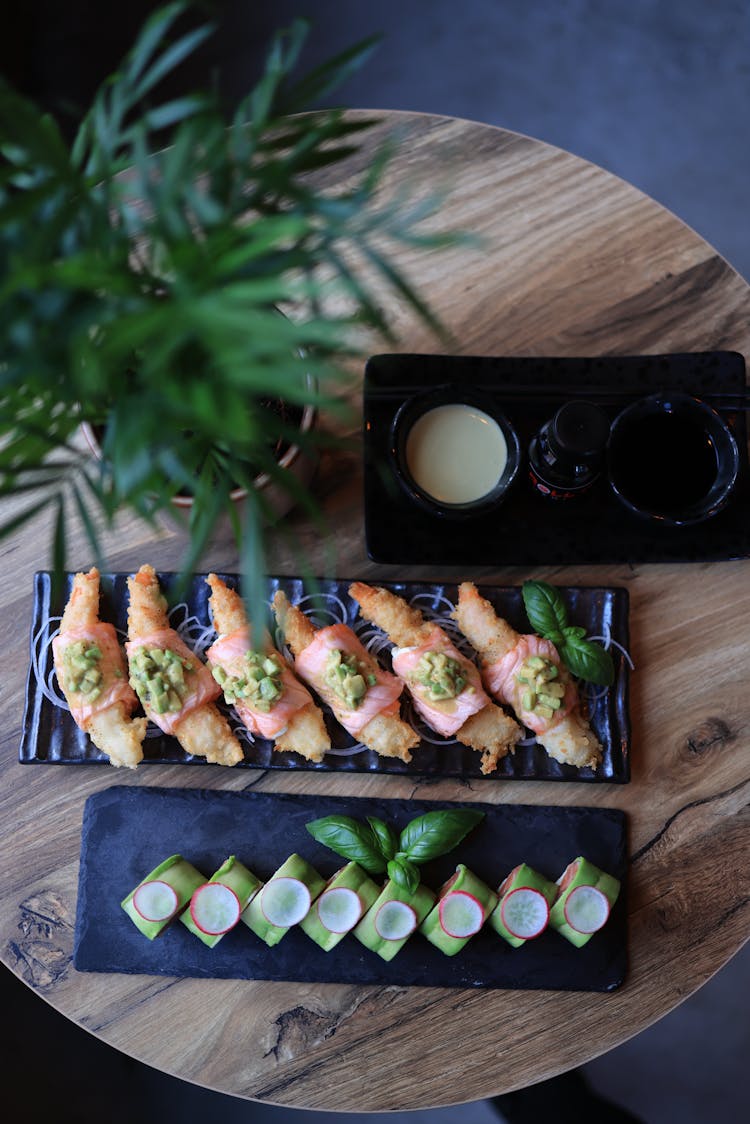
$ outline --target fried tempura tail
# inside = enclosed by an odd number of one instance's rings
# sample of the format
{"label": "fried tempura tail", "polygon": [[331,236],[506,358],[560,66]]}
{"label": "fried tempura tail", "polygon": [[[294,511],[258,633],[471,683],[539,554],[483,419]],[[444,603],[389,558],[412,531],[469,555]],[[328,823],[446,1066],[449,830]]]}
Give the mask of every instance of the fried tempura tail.
{"label": "fried tempura tail", "polygon": [[237,765],[243,758],[243,752],[239,742],[232,732],[226,717],[212,704],[205,704],[188,713],[176,726],[175,735],[186,752],[192,755],[205,757],[207,762],[228,766]]}
{"label": "fried tempura tail", "polygon": [[419,745],[420,737],[408,724],[398,717],[380,714],[374,717],[357,735],[361,743],[376,752],[381,756],[397,758],[408,763],[411,759],[411,750]]}
{"label": "fried tempura tail", "polygon": [[385,632],[397,647],[418,646],[430,631],[430,627],[419,610],[409,605],[404,599],[381,587],[372,587],[360,582],[353,582],[349,588],[349,594],[359,604],[363,616]]}
{"label": "fried tempura tail", "polygon": [[595,767],[600,763],[602,755],[602,747],[583,715],[576,709],[553,728],[538,735],[538,740],[552,758],[564,764],[569,764],[579,768],[590,766]]}
{"label": "fried tempura tail", "polygon": [[227,635],[248,625],[248,620],[243,599],[237,591],[228,587],[215,573],[209,573],[206,580],[211,589],[211,595],[209,599],[209,606],[215,629],[221,635]]}
{"label": "fried tempura tail", "polygon": [[106,710],[93,714],[86,725],[86,732],[97,747],[107,754],[112,765],[135,768],[143,758],[142,743],[146,733],[147,721],[145,717],[131,719],[128,708],[120,701]]}
{"label": "fried tempura tail", "polygon": [[273,598],[272,607],[279,626],[292,653],[296,658],[315,638],[315,628],[312,623],[299,608],[291,604],[283,591],[277,590]]}
{"label": "fried tempura tail", "polygon": [[128,632],[131,639],[170,627],[167,612],[167,602],[159,586],[155,570],[150,564],[143,564],[134,577],[128,577],[127,582],[129,593],[128,622]]}
{"label": "fried tempura tail", "polygon": [[516,744],[523,736],[523,730],[516,721],[493,703],[489,703],[482,710],[471,716],[457,732],[456,737],[460,742],[480,752],[482,756],[480,768],[485,775],[496,770],[498,762],[509,752],[513,752]]}
{"label": "fried tempura tail", "polygon": [[274,748],[278,750],[295,752],[313,762],[321,761],[325,753],[331,749],[331,740],[325,725],[322,713],[313,700],[308,705],[302,708],[291,717],[287,729],[275,739]]}
{"label": "fried tempura tail", "polygon": [[64,610],[60,626],[60,632],[64,633],[74,628],[88,628],[97,623],[99,618],[100,574],[96,567],[92,567],[88,573],[79,572],[75,574],[69,599]]}
{"label": "fried tempura tail", "polygon": [[492,605],[480,595],[475,585],[470,582],[464,582],[459,587],[459,599],[452,616],[457,622],[461,630],[477,652],[484,664],[490,664],[500,659],[518,643],[520,636],[506,621],[499,617]]}

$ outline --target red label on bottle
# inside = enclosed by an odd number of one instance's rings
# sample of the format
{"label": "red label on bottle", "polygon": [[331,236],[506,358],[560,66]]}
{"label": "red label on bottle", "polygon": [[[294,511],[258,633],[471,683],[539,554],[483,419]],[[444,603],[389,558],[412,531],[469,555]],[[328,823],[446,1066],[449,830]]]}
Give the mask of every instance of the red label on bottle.
{"label": "red label on bottle", "polygon": [[543,482],[534,472],[531,467],[529,470],[529,478],[533,486],[542,494],[546,497],[553,500],[566,500],[576,498],[585,488],[574,491],[559,489],[552,487]]}

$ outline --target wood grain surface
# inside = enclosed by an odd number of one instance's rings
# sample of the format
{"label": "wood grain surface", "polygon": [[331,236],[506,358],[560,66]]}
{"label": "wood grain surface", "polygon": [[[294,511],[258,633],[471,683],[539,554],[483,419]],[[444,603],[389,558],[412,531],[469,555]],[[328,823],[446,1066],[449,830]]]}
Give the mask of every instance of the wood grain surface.
{"label": "wood grain surface", "polygon": [[[292,1107],[361,1111],[405,1110],[474,1100],[537,1082],[607,1051],[669,1012],[720,968],[747,939],[750,921],[750,664],[746,623],[750,617],[750,563],[480,569],[380,566],[366,560],[359,458],[356,451],[325,455],[313,485],[325,505],[335,549],[333,573],[319,532],[298,515],[288,519],[313,571],[344,579],[472,579],[482,584],[514,585],[534,575],[558,584],[623,585],[631,592],[633,777],[630,785],[422,782],[413,778],[220,770],[216,767],[145,767],[125,776],[109,767],[20,766],[17,761],[26,674],[33,571],[48,566],[44,525],[36,524],[4,546],[0,584],[0,738],[1,953],[4,964],[54,1007],[101,1039],[154,1067],[211,1088]],[[481,991],[173,979],[76,973],[71,964],[82,809],[87,796],[114,783],[438,799],[479,799],[497,803],[588,804],[625,809],[629,818],[629,972],[625,985],[613,994]],[[380,130],[398,129],[401,139],[388,188],[407,182],[446,189],[440,223],[481,234],[482,244],[433,255],[402,253],[401,260],[454,337],[454,352],[491,355],[596,355],[725,349],[750,352],[750,288],[711,247],[670,213],[622,181],[563,151],[496,128],[446,118],[388,113]],[[163,569],[176,569],[185,543],[180,531],[167,526],[158,534],[124,517],[109,540],[109,568],[128,571],[146,560]],[[385,295],[403,351],[438,352],[446,348]],[[289,544],[274,536],[268,571],[297,574],[298,556]],[[234,571],[238,560],[228,540],[214,542],[204,566]],[[81,534],[73,556],[82,570],[92,561]],[[367,159],[371,139],[351,171]]]}

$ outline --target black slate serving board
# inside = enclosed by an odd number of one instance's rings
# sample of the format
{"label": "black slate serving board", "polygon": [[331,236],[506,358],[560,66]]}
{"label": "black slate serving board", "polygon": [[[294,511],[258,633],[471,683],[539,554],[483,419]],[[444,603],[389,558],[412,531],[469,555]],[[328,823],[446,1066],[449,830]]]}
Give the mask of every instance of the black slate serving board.
{"label": "black slate serving board", "polygon": [[[87,799],[84,812],[73,965],[80,971],[158,974],[179,977],[203,977],[381,985],[612,991],[623,982],[627,967],[626,886],[627,859],[625,813],[611,809],[436,802],[114,786]],[[139,932],[118,904],[161,860],[178,851],[209,877],[231,853],[265,880],[296,850],[327,878],[346,861],[313,840],[304,824],[328,814],[381,817],[399,830],[413,818],[435,808],[478,808],[487,816],[453,852],[423,866],[423,881],[436,891],[461,861],[494,888],[522,860],[554,880],[579,853],[621,880],[624,886],[606,925],[582,950],[550,930],[515,950],[491,930],[482,929],[456,957],[446,957],[417,932],[388,964],[349,935],[330,953],[324,953],[300,929],[293,929],[271,950],[241,922],[211,951],[177,921],[151,943]]]}
{"label": "black slate serving board", "polygon": [[[368,555],[377,562],[406,564],[561,565],[578,563],[710,561],[750,557],[750,476],[744,411],[727,403],[746,390],[744,357],[736,352],[717,351],[704,353],[586,358],[502,358],[463,356],[391,354],[373,356],[366,364],[363,409],[365,527]],[[560,406],[574,397],[585,397],[603,406],[611,420],[632,401],[662,390],[680,390],[712,401],[735,433],[740,451],[740,471],[732,497],[722,512],[701,525],[673,528],[656,525],[630,512],[618,500],[603,475],[583,496],[571,501],[549,501],[530,485],[526,452],[531,439]],[[482,389],[506,415],[518,432],[524,457],[519,475],[506,498],[493,512],[454,524],[419,508],[400,487],[393,472],[391,427],[399,406],[414,394],[449,384]]]}
{"label": "black slate serving board", "polygon": [[[19,761],[23,763],[74,764],[107,763],[107,758],[74,723],[68,711],[53,701],[49,691],[55,687],[50,639],[57,627],[62,605],[52,605],[50,573],[35,574],[30,666]],[[251,743],[244,740],[245,760],[236,767],[269,768],[482,778],[479,754],[455,741],[448,741],[430,732],[405,701],[404,714],[424,736],[408,764],[380,756],[365,748],[351,752],[357,743],[330,718],[329,727],[336,752],[327,754],[321,763],[311,763],[297,754],[275,751],[270,742],[259,738]],[[601,764],[579,770],[554,761],[536,744],[518,747],[513,755],[507,755],[488,779],[526,779],[625,783],[630,778],[629,666],[621,653],[613,647],[616,675],[614,686],[591,702],[591,722],[604,748]],[[585,627],[590,635],[610,634],[623,648],[628,646],[628,591],[622,588],[568,587],[563,590],[570,623]],[[302,602],[321,626],[338,618],[358,630],[373,631],[358,615],[358,606],[348,595],[349,580],[318,580],[320,599],[317,610],[305,597],[310,593],[302,579],[274,577],[268,579],[268,599],[280,587],[294,603]],[[188,621],[187,642],[195,648],[195,636],[205,644],[210,630],[208,603],[209,589],[202,574],[193,577],[181,606],[174,606],[175,573],[160,573],[159,580],[172,608],[170,619],[178,630]],[[449,583],[379,583],[410,600],[416,598],[421,611],[440,613],[440,623],[451,627],[448,613],[457,595],[457,587]],[[127,627],[127,574],[102,574],[101,618],[112,622],[123,635]],[[207,766],[204,759],[187,755],[176,740],[154,729],[144,744],[144,764],[184,763]],[[481,587],[481,591],[516,629],[529,631],[519,587]],[[229,585],[238,585],[237,575],[220,574]],[[378,655],[384,666],[390,666],[387,648]],[[68,600],[73,574],[67,576],[64,598]]]}

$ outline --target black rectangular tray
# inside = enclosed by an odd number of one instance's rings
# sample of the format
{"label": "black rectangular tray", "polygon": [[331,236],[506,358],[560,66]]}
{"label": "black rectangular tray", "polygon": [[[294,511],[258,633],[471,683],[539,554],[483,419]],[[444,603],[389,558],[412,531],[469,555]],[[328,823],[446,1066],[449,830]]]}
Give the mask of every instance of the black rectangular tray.
{"label": "black rectangular tray", "polygon": [[[436,802],[114,786],[87,799],[84,813],[73,965],[81,971],[159,974],[178,977],[205,977],[380,985],[611,991],[622,983],[626,970],[627,946],[625,883],[627,864],[625,813],[610,809]],[[516,950],[491,930],[483,928],[456,957],[447,957],[416,932],[393,960],[386,963],[350,935],[327,954],[298,929],[293,929],[271,950],[241,922],[211,951],[177,921],[151,942],[140,933],[118,904],[160,861],[178,852],[209,877],[231,853],[266,881],[293,851],[301,854],[327,879],[346,861],[313,840],[304,825],[317,817],[338,813],[362,820],[374,814],[399,830],[413,818],[435,808],[478,808],[487,816],[454,851],[422,867],[424,883],[437,890],[461,861],[494,889],[514,866],[523,861],[553,880],[580,854],[622,881],[623,889],[604,928],[579,950],[551,930]]]}
{"label": "black rectangular tray", "polygon": [[[71,764],[106,763],[108,759],[73,722],[67,707],[53,701],[60,697],[52,662],[51,640],[57,629],[62,605],[51,605],[51,580],[48,571],[35,574],[30,667],[27,681],[26,704],[19,754],[20,763]],[[405,701],[402,710],[424,737],[409,763],[382,757],[358,744],[328,715],[334,750],[319,763],[312,763],[294,753],[274,751],[272,743],[260,738],[250,741],[235,720],[246,758],[236,767],[269,768],[482,778],[479,754],[453,740],[446,740],[428,730]],[[617,675],[613,686],[590,702],[592,726],[603,744],[603,761],[595,768],[579,769],[553,761],[536,743],[523,746],[504,758],[490,778],[578,781],[628,782],[630,774],[629,667],[621,651],[612,649]],[[628,645],[628,591],[620,588],[570,587],[563,591],[570,623],[585,627],[589,635],[609,635],[626,649]],[[200,655],[213,638],[208,609],[209,589],[202,575],[194,575],[183,601],[176,606],[170,592],[176,581],[175,573],[161,573],[158,578],[171,606],[170,621]],[[320,626],[340,620],[362,631],[364,643],[373,642],[373,630],[358,615],[358,606],[348,595],[349,580],[318,580],[320,598],[315,618]],[[448,616],[456,595],[456,585],[400,582],[381,584],[410,600],[416,597],[420,610],[434,613],[443,627],[454,627]],[[127,627],[127,574],[102,574],[101,618],[112,622],[124,638]],[[205,758],[186,755],[176,740],[151,726],[144,744],[144,764],[206,764]],[[528,631],[520,588],[483,587],[481,591],[519,631]],[[268,598],[279,588],[309,612],[315,607],[308,589],[300,578],[274,577],[268,579]],[[237,575],[223,574],[224,581],[237,587]],[[384,666],[389,666],[388,648],[378,654]],[[64,597],[68,599],[73,574],[67,575]]]}
{"label": "black rectangular tray", "polygon": [[[744,411],[721,406],[722,396],[745,393],[745,358],[738,353],[718,351],[709,353],[587,358],[503,358],[427,355],[378,355],[369,359],[365,370],[363,412],[365,529],[368,555],[377,562],[402,564],[561,565],[578,563],[711,561],[750,557],[750,479]],[[630,402],[661,390],[678,390],[716,400],[716,407],[736,434],[740,452],[740,473],[730,501],[710,522],[681,528],[654,526],[623,507],[602,475],[589,491],[574,500],[556,501],[543,497],[529,482],[526,454],[530,440],[559,407],[575,395],[601,404],[612,420]],[[492,397],[518,431],[524,458],[519,476],[505,500],[493,513],[462,521],[459,534],[447,533],[445,521],[419,508],[398,484],[392,470],[391,427],[398,407],[414,394],[448,384],[477,387]]]}

